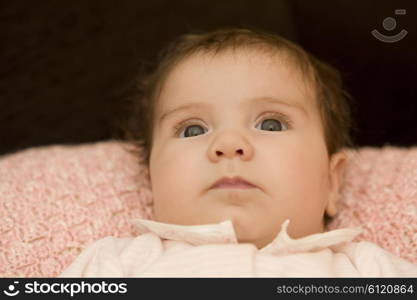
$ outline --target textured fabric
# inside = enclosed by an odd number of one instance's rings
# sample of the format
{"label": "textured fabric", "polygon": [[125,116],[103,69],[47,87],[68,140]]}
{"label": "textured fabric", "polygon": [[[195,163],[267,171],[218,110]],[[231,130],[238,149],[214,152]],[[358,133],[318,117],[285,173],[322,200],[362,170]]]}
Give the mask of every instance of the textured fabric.
{"label": "textured fabric", "polygon": [[361,226],[365,231],[354,240],[359,241],[363,240],[373,242],[396,255],[417,264],[417,147],[409,148],[388,147],[374,148],[368,147],[360,148],[358,152],[350,152],[346,175],[338,208],[339,212],[338,216],[329,224],[328,229],[340,228],[354,226]]}
{"label": "textured fabric", "polygon": [[357,243],[350,242],[360,231],[360,229],[340,229],[327,232],[314,234],[298,239],[293,239],[287,235],[289,220],[284,222],[278,235],[270,244],[259,250],[252,244],[238,244],[232,222],[228,221],[216,224],[190,226],[176,225],[144,220],[134,220],[142,233],[136,238],[118,239],[110,237],[98,241],[89,246],[59,277],[286,277],[417,277],[417,266],[394,256],[375,245],[367,242]]}
{"label": "textured fabric", "polygon": [[152,199],[149,188],[136,159],[125,151],[121,144],[113,142],[100,143],[74,146],[54,146],[35,148],[4,157],[0,161],[0,277],[55,277],[81,252],[85,245],[95,240],[111,235],[123,237],[138,234],[128,221],[131,217],[143,217],[148,218],[151,214],[151,203]]}
{"label": "textured fabric", "polygon": [[[147,171],[138,164],[138,160],[124,149],[126,145],[115,141],[106,141],[98,143],[68,146],[62,145],[34,148],[6,156],[0,157],[0,277],[56,277],[77,257],[86,246],[97,240],[110,236],[127,238],[138,236],[138,230],[128,222],[133,218],[150,218],[152,214],[152,195],[145,177]],[[417,264],[417,148],[405,148],[385,147],[381,148],[360,148],[357,154],[351,153],[347,166],[346,178],[342,188],[338,215],[329,225],[329,229],[361,226],[364,230],[353,241],[372,241],[395,255]]]}

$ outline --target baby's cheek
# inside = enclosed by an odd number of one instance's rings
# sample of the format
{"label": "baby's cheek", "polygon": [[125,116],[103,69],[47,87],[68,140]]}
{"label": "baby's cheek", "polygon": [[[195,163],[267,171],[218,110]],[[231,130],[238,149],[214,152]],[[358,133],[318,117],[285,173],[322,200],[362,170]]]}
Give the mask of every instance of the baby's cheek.
{"label": "baby's cheek", "polygon": [[160,200],[161,204],[166,202],[168,203],[174,198],[180,198],[190,194],[196,180],[196,174],[193,165],[188,162],[181,157],[176,159],[162,159],[153,165],[154,167],[151,173],[152,179],[152,189],[154,197]]}

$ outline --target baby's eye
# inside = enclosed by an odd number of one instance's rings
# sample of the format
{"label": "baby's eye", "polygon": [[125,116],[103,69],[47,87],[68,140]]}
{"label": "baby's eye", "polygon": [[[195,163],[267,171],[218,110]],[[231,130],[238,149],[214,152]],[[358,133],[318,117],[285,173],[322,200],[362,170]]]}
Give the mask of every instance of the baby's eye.
{"label": "baby's eye", "polygon": [[[205,133],[203,127],[199,125],[193,125],[185,127],[185,129],[181,132],[180,137],[190,137],[199,135]],[[184,133],[184,135],[181,134]]]}
{"label": "baby's eye", "polygon": [[287,129],[284,124],[280,121],[275,119],[265,119],[259,123],[261,126],[260,130],[273,131],[280,131],[285,130]]}

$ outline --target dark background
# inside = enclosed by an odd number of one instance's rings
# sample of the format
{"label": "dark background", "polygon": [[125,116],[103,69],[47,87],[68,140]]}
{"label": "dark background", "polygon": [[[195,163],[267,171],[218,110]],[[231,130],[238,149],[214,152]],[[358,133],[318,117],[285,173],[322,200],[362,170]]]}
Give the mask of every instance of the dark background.
{"label": "dark background", "polygon": [[[355,101],[353,112],[358,124],[358,131],[352,133],[357,146],[381,146],[385,145],[408,146],[417,145],[417,8],[416,1],[333,1],[329,0],[295,1],[260,0],[254,1],[168,1],[154,0],[150,1],[2,1],[0,5],[0,155],[17,151],[30,147],[52,144],[76,144],[111,139],[115,133],[114,122],[122,117],[123,97],[127,85],[134,77],[141,65],[154,63],[159,50],[179,34],[192,30],[205,30],[228,26],[251,26],[280,34],[298,43],[310,52],[339,68],[343,74],[347,88]],[[406,28],[408,35],[401,41],[394,43],[382,43],[370,34],[374,28],[386,35],[393,35]],[[391,31],[385,30],[381,22],[387,17],[395,18],[397,27]],[[395,15],[395,9],[406,9],[406,15]]]}

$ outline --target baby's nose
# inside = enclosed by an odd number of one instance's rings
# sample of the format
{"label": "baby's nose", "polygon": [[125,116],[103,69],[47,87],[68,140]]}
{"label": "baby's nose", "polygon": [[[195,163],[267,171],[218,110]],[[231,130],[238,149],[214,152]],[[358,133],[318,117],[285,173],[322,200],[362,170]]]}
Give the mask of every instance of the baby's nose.
{"label": "baby's nose", "polygon": [[216,162],[223,158],[230,158],[239,157],[243,160],[248,160],[252,158],[254,150],[252,145],[245,136],[239,133],[233,132],[235,133],[222,134],[218,135],[212,143],[208,151],[209,158],[214,162]]}
{"label": "baby's nose", "polygon": [[[216,155],[219,156],[223,156],[225,155],[227,157],[231,157],[235,156],[232,154],[231,156],[228,152],[224,152],[216,150]],[[238,149],[235,151],[238,155],[242,155],[244,154],[244,150],[242,149]]]}

